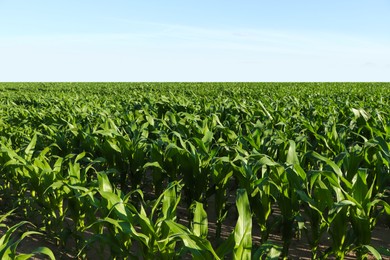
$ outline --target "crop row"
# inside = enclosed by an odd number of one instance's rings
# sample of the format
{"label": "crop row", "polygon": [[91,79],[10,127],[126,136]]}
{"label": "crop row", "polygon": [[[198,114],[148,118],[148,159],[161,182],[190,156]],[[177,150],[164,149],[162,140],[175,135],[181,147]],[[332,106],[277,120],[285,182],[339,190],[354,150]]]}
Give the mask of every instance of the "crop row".
{"label": "crop row", "polygon": [[[85,258],[90,250],[98,249],[114,258],[172,259],[190,256],[202,259],[233,257],[237,259],[288,256],[290,244],[295,237],[304,236],[308,243],[313,258],[343,257],[352,250],[357,256],[388,254],[385,248],[373,248],[371,238],[378,219],[389,219],[390,153],[389,89],[382,84],[221,84],[72,84],[0,84],[0,166],[1,173],[0,186],[1,206],[3,211],[17,208],[16,212],[34,223],[41,231],[64,247],[68,241],[75,241],[74,254]],[[237,214],[233,230],[229,236],[222,236],[222,226],[232,224],[227,222],[227,214]],[[210,216],[216,223],[216,231],[210,234],[208,226]],[[282,238],[281,244],[271,240],[270,235],[278,232]],[[254,234],[261,236],[259,243],[254,243]]]}

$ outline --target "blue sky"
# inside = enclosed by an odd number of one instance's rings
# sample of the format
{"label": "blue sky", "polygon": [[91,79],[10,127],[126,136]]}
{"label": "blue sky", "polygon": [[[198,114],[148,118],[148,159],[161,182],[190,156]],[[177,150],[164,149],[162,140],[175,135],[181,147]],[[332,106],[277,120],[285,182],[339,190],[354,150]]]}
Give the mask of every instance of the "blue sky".
{"label": "blue sky", "polygon": [[299,0],[251,1],[215,0],[179,1],[71,0],[53,1],[45,0],[0,0],[0,81],[390,81],[390,1],[384,0],[361,1],[357,0],[319,1]]}

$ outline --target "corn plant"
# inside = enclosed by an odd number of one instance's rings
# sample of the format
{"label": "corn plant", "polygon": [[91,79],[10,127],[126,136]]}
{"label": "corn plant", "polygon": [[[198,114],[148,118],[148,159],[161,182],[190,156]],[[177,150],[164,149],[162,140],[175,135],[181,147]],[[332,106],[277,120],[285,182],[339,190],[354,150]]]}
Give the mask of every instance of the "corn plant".
{"label": "corn plant", "polygon": [[[88,257],[87,251],[100,247],[102,255],[110,251],[112,258],[216,258],[288,258],[291,241],[306,235],[313,258],[342,257],[353,251],[360,259],[370,254],[379,259],[387,251],[372,246],[372,235],[375,227],[389,219],[390,155],[389,137],[390,91],[387,83],[126,83],[0,83],[0,207],[6,210],[17,207],[15,214],[32,222],[64,248],[71,239],[80,258]],[[230,212],[237,212],[238,220],[232,224],[232,234],[221,234]],[[261,240],[254,243],[249,225],[260,229]],[[280,246],[270,240],[271,234],[283,237]],[[211,236],[210,221],[216,222],[215,236]],[[323,250],[323,239],[330,237],[330,245]]]}
{"label": "corn plant", "polygon": [[0,215],[0,228],[7,228],[0,238],[0,255],[1,259],[28,259],[35,256],[39,255],[45,255],[51,259],[55,259],[53,252],[49,248],[45,247],[40,247],[35,249],[30,253],[18,253],[18,246],[25,238],[38,235],[43,235],[42,233],[35,231],[25,231],[18,235],[17,232],[24,226],[31,225],[31,223],[27,221],[22,221],[10,227],[5,224],[4,223],[7,217],[8,217],[12,214],[14,210],[13,210],[3,215]]}

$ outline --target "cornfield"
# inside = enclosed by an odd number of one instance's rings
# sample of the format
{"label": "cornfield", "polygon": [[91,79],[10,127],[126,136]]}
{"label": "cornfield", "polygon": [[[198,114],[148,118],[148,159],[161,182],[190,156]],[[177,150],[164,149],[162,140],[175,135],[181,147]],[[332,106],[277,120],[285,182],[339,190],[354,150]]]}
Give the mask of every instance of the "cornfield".
{"label": "cornfield", "polygon": [[[19,253],[19,243],[27,236],[53,241],[75,258],[86,259],[92,250],[103,258],[114,259],[268,259],[289,258],[292,240],[305,240],[312,259],[345,258],[349,253],[360,259],[372,258],[381,259],[390,256],[389,248],[373,246],[372,233],[379,221],[390,227],[390,84],[385,83],[11,83],[0,83],[0,226],[3,230],[0,240],[0,258],[5,259],[26,259],[33,256],[54,259],[58,257],[47,247],[42,246],[29,253]],[[4,220],[15,214],[21,221],[12,225]],[[275,234],[281,237],[280,241],[274,241]]]}

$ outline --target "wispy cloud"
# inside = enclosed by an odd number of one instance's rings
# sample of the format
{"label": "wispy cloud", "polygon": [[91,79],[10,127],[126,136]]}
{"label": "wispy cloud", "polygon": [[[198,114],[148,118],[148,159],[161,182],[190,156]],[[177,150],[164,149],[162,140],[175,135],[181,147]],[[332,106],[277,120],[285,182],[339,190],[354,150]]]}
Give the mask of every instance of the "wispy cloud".
{"label": "wispy cloud", "polygon": [[373,54],[390,55],[390,43],[385,40],[380,41],[361,38],[357,36],[326,32],[281,30],[238,28],[223,29],[215,28],[207,28],[181,25],[131,21],[116,19],[120,22],[128,24],[128,29],[120,33],[109,33],[71,34],[29,35],[1,37],[1,45],[24,44],[52,45],[77,44],[84,44],[92,46],[105,46],[126,44],[132,46],[139,44],[150,46],[189,49],[195,48],[202,49],[233,50],[253,52],[259,52],[287,54],[325,56],[332,53],[355,54]]}
{"label": "wispy cloud", "polygon": [[[379,69],[370,75],[364,73],[366,69],[372,70],[373,65],[384,68],[390,58],[390,43],[383,39],[367,39],[356,36],[325,32],[241,28],[209,28],[180,25],[118,20],[117,22],[126,23],[125,30],[119,33],[106,32],[85,34],[62,34],[40,35],[0,36],[0,69],[15,77],[19,77],[18,70],[28,71],[25,80],[48,78],[46,72],[49,71],[52,78],[47,80],[116,80],[135,81],[164,80],[247,81],[281,81],[304,80],[308,81],[335,80],[385,80],[387,76]],[[368,60],[372,65],[366,65]],[[16,80],[12,78],[2,80]]]}

